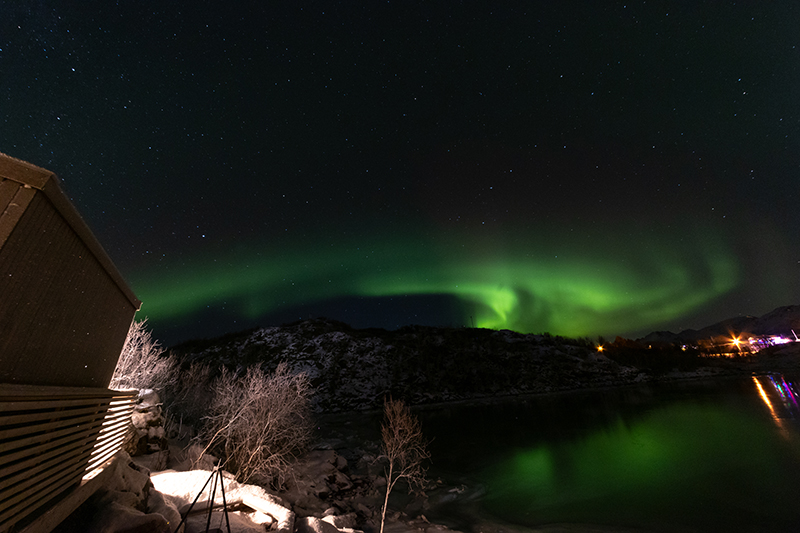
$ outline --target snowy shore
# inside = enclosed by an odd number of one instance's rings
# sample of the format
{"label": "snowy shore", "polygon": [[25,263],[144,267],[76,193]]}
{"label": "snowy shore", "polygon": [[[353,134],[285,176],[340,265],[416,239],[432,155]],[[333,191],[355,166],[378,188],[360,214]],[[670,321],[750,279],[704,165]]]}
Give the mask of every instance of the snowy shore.
{"label": "snowy shore", "polygon": [[[224,474],[226,490],[240,505],[230,512],[232,531],[244,532],[272,530],[328,533],[362,531],[369,533],[379,530],[380,510],[385,483],[380,465],[374,460],[378,453],[378,443],[354,443],[317,442],[310,452],[298,463],[285,490],[274,493],[257,486],[243,486],[235,483],[231,474]],[[63,533],[70,531],[115,533],[128,532],[174,531],[180,519],[179,510],[184,510],[211,474],[213,460],[197,464],[187,440],[170,440],[164,429],[160,400],[155,394],[144,394],[134,421],[137,426],[136,438],[129,448],[137,457],[122,457],[111,482],[56,531]],[[532,395],[623,386],[646,382],[665,382],[747,375],[753,372],[798,370],[798,346],[790,346],[758,357],[734,362],[712,361],[713,365],[689,371],[676,370],[655,376],[634,369],[622,368],[596,354],[572,357],[575,366],[560,366],[567,378],[556,376],[552,386],[540,380],[541,387],[534,390],[501,391],[496,394],[450,394],[441,398],[443,403],[428,402],[424,408],[433,409],[454,403],[478,403],[507,401]],[[416,501],[402,500],[402,512],[389,512],[386,531],[393,533],[447,531],[446,527],[429,523],[425,515],[427,501],[422,497]],[[537,529],[485,522],[477,516],[473,531],[493,532],[519,532],[626,531],[625,529],[569,524],[555,524]],[[426,490],[429,497],[446,497],[451,488],[435,480]],[[205,519],[196,515],[184,531],[205,531]],[[367,403],[372,399],[367,395],[351,395],[347,397]],[[334,416],[361,416],[358,410]],[[339,396],[335,394],[327,399],[333,401]],[[215,512],[215,521],[223,514]]]}

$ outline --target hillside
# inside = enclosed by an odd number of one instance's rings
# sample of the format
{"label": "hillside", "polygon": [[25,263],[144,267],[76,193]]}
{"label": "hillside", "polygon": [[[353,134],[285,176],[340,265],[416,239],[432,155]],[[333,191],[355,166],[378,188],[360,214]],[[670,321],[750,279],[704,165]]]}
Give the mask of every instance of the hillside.
{"label": "hillside", "polygon": [[329,412],[378,408],[386,394],[390,394],[414,404],[431,403],[476,398],[626,384],[642,378],[636,369],[621,366],[597,352],[592,342],[544,335],[523,334],[502,330],[408,326],[395,331],[376,329],[358,330],[340,322],[324,319],[311,319],[283,326],[262,328],[209,340],[193,341],[174,347],[171,351],[184,359],[184,365],[199,361],[238,370],[255,364],[272,371],[280,362],[286,362],[293,372],[307,372],[315,388],[315,409]]}
{"label": "hillside", "polygon": [[775,359],[774,354],[794,351],[798,346],[793,345],[784,350],[766,350],[759,356],[740,361],[700,358],[696,351],[682,351],[680,345],[713,336],[745,332],[750,335],[791,334],[791,330],[800,331],[800,306],[785,306],[759,317],[734,317],[699,330],[685,330],[680,333],[654,332],[636,342],[619,340],[609,345],[605,354],[600,353],[590,340],[482,329],[409,326],[393,331],[378,329],[355,329],[343,323],[323,318],[305,320],[282,326],[261,328],[227,335],[216,339],[191,341],[171,348],[185,367],[198,361],[216,369],[223,365],[236,372],[256,364],[270,372],[284,361],[293,373],[306,372],[315,388],[315,410],[330,412],[379,408],[384,397],[391,395],[412,404],[421,404],[531,393],[543,393],[580,388],[615,386],[643,381],[735,372],[766,371],[794,365],[795,355]]}

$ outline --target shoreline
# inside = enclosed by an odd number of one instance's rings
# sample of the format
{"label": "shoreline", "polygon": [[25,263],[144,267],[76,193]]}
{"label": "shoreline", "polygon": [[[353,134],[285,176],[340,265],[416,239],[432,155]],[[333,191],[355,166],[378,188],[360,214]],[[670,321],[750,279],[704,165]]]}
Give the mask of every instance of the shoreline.
{"label": "shoreline", "polygon": [[[382,469],[378,469],[374,459],[379,454],[381,409],[365,409],[313,414],[317,431],[309,451],[293,470],[293,476],[306,476],[306,482],[295,487],[295,493],[289,500],[285,491],[267,491],[281,498],[286,498],[287,508],[295,512],[300,522],[309,516],[316,521],[326,516],[350,516],[355,530],[374,533],[379,529],[380,504],[382,500]],[[640,389],[696,382],[722,382],[759,374],[800,372],[800,364],[794,360],[796,353],[786,357],[755,358],[742,361],[723,361],[688,372],[672,372],[655,376],[627,368],[600,385],[590,374],[585,382],[572,380],[571,386],[540,390],[455,398],[442,401],[410,405],[419,413],[430,413],[447,408],[511,404],[546,398],[557,398],[575,395]],[[429,485],[427,491],[434,497],[429,508],[427,497],[414,501],[398,498],[404,504],[391,506],[387,516],[386,533],[397,533],[463,531],[486,533],[569,533],[583,531],[601,533],[648,531],[628,527],[591,524],[564,523],[529,526],[508,523],[490,515],[473,515],[469,511],[460,519],[454,513],[448,521],[442,503],[458,485],[457,477]],[[149,468],[145,456],[133,460],[156,474],[164,469]],[[323,461],[306,462],[313,454],[326,456]],[[170,438],[174,453],[183,447]],[[365,431],[375,435],[375,439],[365,438]],[[426,516],[427,508],[431,510],[430,522]],[[177,453],[170,460],[170,467],[177,458]],[[479,484],[467,488],[480,490]]]}
{"label": "shoreline", "polygon": [[[727,383],[746,380],[753,375],[800,372],[798,366],[752,364],[747,363],[713,373],[699,372],[667,375],[640,382],[608,386],[565,389],[554,391],[464,399],[413,406],[415,410],[422,413],[455,407],[462,407],[511,404],[545,398],[555,398],[584,393],[590,394],[614,391],[666,387],[696,384],[703,388],[702,384]],[[439,512],[425,515],[433,522],[456,531],[468,529],[462,524],[470,523],[472,527],[467,530],[483,533],[567,533],[583,531],[600,533],[627,532],[648,532],[646,528],[616,525],[564,523],[529,526],[505,522],[500,518],[487,515],[475,516],[476,520],[471,523],[467,515],[465,520],[460,520],[453,515],[451,520],[438,516]],[[338,451],[354,447],[354,443],[358,438],[355,434],[336,443],[336,437],[331,434],[331,428],[341,430],[349,421],[358,426],[356,420],[365,415],[376,416],[381,413],[376,410],[334,413],[324,416],[321,421],[323,426],[328,426],[328,435],[322,436],[318,444],[332,444],[331,449]],[[440,496],[458,484],[458,480],[445,479]],[[405,521],[410,526],[420,526],[419,521],[410,517]],[[359,432],[354,426],[353,431]]]}
{"label": "shoreline", "polygon": [[[454,406],[489,405],[523,400],[585,392],[598,392],[665,384],[707,380],[715,380],[739,378],[754,374],[782,373],[796,371],[800,372],[800,360],[797,367],[787,368],[777,368],[773,370],[762,369],[756,372],[743,368],[733,372],[727,369],[720,372],[709,374],[698,374],[691,372],[686,372],[684,376],[668,376],[661,377],[649,375],[640,381],[631,381],[614,384],[596,385],[592,384],[546,391],[526,391],[514,393],[478,396],[426,403],[408,404],[413,411],[429,411]],[[330,413],[316,412],[315,417],[326,418],[381,414],[382,408],[371,408],[360,410],[335,411]],[[715,367],[700,367],[706,369]]]}

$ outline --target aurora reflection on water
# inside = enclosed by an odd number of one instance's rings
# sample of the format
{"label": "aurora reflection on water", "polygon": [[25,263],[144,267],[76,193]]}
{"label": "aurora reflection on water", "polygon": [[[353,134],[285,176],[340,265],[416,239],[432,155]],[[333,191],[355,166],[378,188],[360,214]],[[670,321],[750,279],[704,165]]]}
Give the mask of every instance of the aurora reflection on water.
{"label": "aurora reflection on water", "polygon": [[[624,419],[579,438],[553,439],[518,449],[490,470],[485,506],[490,513],[510,522],[528,525],[568,522],[647,528],[655,531],[716,530],[796,530],[800,520],[794,504],[797,493],[796,480],[800,474],[800,434],[792,418],[798,413],[787,408],[748,409],[737,403],[681,401],[660,406],[635,419]],[[759,378],[770,396],[777,397],[781,389],[771,387],[769,379]],[[773,378],[771,383],[786,384]],[[781,407],[774,399],[772,405]]]}

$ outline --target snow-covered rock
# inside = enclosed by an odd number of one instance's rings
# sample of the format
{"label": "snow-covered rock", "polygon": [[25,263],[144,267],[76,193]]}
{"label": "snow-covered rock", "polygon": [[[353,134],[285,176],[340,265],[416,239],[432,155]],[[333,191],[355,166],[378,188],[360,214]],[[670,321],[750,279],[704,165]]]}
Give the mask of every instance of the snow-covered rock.
{"label": "snow-covered rock", "polygon": [[[168,446],[164,426],[164,418],[161,399],[156,391],[149,389],[144,389],[139,392],[138,399],[131,417],[134,430],[131,434],[131,438],[126,443],[125,449],[131,456],[136,456],[168,451]],[[163,453],[162,463],[152,465],[157,470],[163,468],[166,464],[166,457]]]}
{"label": "snow-covered rock", "polygon": [[[212,475],[216,475],[214,471],[194,470],[186,472],[166,471],[155,473],[151,477],[154,487],[170,502],[184,513],[188,512],[190,506],[197,500],[195,506],[199,509],[207,507],[209,502],[213,501],[214,505],[223,506],[223,494],[220,488],[214,489]],[[278,532],[292,533],[294,529],[294,513],[277,497],[266,492],[263,488],[253,485],[238,484],[228,472],[223,472],[221,477],[224,489],[224,498],[228,505],[238,501],[258,513],[250,513],[247,518],[255,527],[269,522]]]}
{"label": "snow-covered rock", "polygon": [[92,497],[80,507],[56,529],[57,533],[73,531],[88,533],[173,533],[180,522],[180,517],[176,508],[168,503],[153,487],[147,470],[135,464],[125,452],[120,452],[116,460],[107,467],[111,471],[104,476],[105,482]]}

